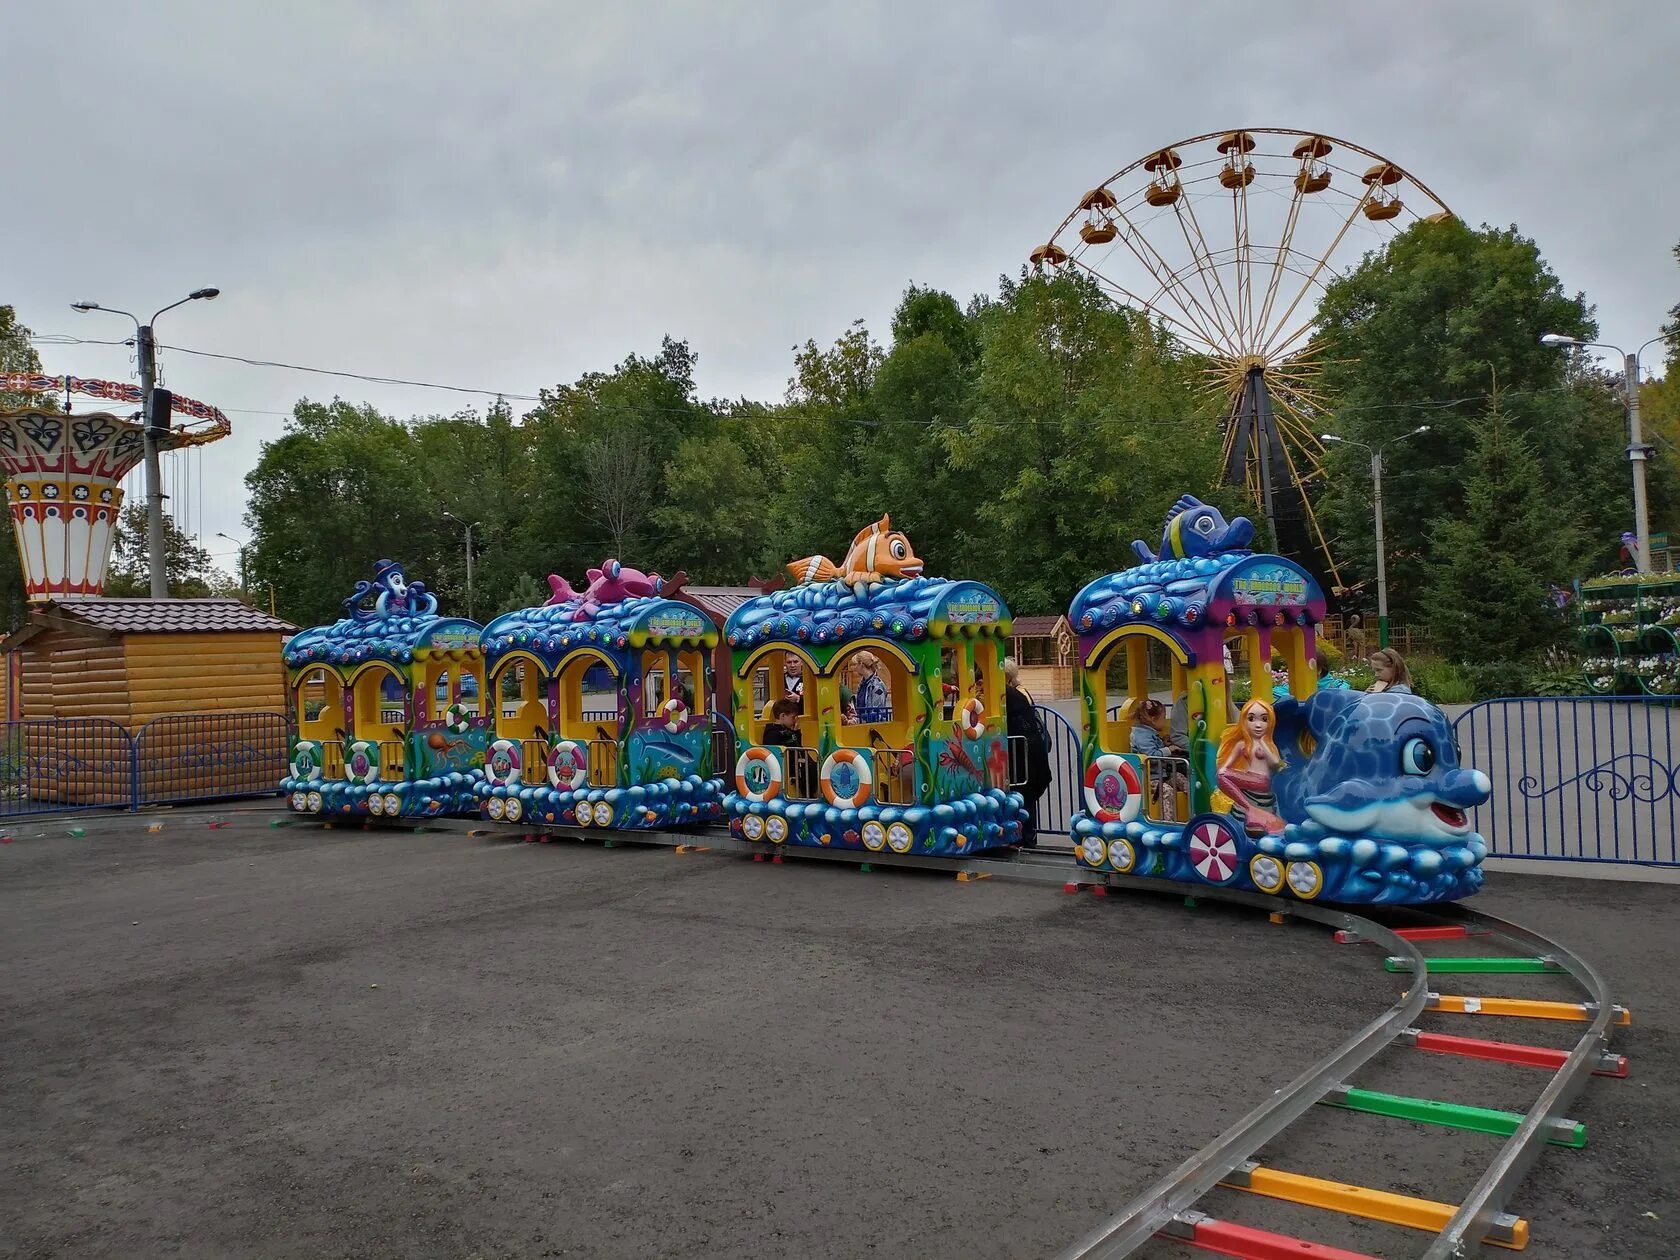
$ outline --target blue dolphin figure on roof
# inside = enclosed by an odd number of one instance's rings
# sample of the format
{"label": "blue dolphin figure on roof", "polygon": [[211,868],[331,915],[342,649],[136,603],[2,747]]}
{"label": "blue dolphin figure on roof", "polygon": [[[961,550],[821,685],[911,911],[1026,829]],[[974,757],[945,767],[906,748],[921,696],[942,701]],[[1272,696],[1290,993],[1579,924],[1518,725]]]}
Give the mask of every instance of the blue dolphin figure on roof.
{"label": "blue dolphin figure on roof", "polygon": [[1144,563],[1206,556],[1247,548],[1254,536],[1254,525],[1248,518],[1239,517],[1227,522],[1219,510],[1187,494],[1176,501],[1166,516],[1158,553],[1142,540],[1133,541],[1134,550]]}

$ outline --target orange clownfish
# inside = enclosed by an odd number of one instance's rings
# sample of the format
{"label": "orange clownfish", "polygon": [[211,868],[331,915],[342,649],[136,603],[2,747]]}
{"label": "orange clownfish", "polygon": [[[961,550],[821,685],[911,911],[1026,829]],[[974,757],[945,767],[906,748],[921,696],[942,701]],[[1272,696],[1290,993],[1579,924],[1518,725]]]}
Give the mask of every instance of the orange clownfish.
{"label": "orange clownfish", "polygon": [[915,554],[906,535],[891,528],[889,514],[857,533],[842,564],[838,567],[827,557],[819,555],[797,560],[786,566],[788,573],[800,584],[836,580],[857,588],[887,580],[918,577],[922,572],[922,562]]}

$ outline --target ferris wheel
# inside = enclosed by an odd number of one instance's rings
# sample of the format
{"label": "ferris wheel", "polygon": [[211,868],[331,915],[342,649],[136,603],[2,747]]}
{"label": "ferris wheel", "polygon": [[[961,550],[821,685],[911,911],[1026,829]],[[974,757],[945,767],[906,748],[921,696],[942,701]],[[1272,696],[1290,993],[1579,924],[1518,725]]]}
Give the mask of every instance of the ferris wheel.
{"label": "ferris wheel", "polygon": [[1429,188],[1394,162],[1361,146],[1322,134],[1276,128],[1253,128],[1201,135],[1156,149],[1090,190],[1030,258],[1034,266],[1083,270],[1119,302],[1146,311],[1190,351],[1207,359],[1206,389],[1222,397],[1224,481],[1245,487],[1284,553],[1321,555],[1336,588],[1343,586],[1313,500],[1324,478],[1322,432],[1329,422],[1328,402],[1316,388],[1323,364],[1314,332],[1318,300],[1329,282],[1415,221],[1441,222],[1452,213]]}

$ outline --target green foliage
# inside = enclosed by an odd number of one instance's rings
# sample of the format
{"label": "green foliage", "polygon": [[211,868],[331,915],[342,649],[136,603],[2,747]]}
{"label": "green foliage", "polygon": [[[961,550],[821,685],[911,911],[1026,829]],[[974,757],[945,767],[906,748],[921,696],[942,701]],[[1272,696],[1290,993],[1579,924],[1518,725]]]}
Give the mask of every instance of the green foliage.
{"label": "green foliage", "polygon": [[[1622,409],[1602,377],[1578,368],[1570,356],[1538,343],[1547,331],[1591,338],[1597,331],[1584,297],[1567,295],[1533,243],[1512,229],[1473,228],[1451,221],[1416,225],[1328,287],[1319,311],[1326,364],[1322,391],[1333,401],[1331,425],[1341,436],[1374,445],[1388,442],[1384,480],[1391,606],[1398,617],[1415,621],[1424,610],[1424,576],[1433,555],[1431,532],[1436,521],[1461,517],[1467,503],[1462,463],[1476,441],[1476,420],[1497,387],[1508,423],[1533,452],[1554,522],[1566,528],[1576,553],[1569,567],[1578,573],[1589,557],[1613,548],[1627,517],[1628,481]],[[1374,550],[1367,454],[1345,444],[1329,450],[1328,514],[1351,581],[1371,579]],[[1675,500],[1676,477],[1653,476],[1653,502],[1664,509]],[[1427,423],[1429,434],[1396,440]]]}
{"label": "green foliage", "polygon": [[1436,705],[1470,703],[1476,696],[1475,676],[1469,668],[1444,660],[1421,658],[1408,662],[1415,692]]}
{"label": "green foliage", "polygon": [[[147,511],[144,502],[131,502],[122,509],[115,534],[112,559],[105,586],[105,595],[113,597],[147,597],[151,593]],[[225,592],[229,580],[226,575],[211,570],[209,554],[180,529],[168,512],[163,515],[165,576],[169,595],[176,598],[200,598]],[[212,578],[223,590],[212,590]]]}
{"label": "green foliage", "polygon": [[1558,642],[1565,626],[1549,595],[1552,585],[1569,583],[1580,553],[1576,528],[1559,512],[1537,455],[1508,419],[1496,395],[1485,420],[1472,430],[1472,447],[1464,467],[1464,505],[1462,515],[1438,520],[1430,536],[1431,558],[1424,571],[1427,614],[1439,644],[1459,658],[1481,663],[1524,658]]}

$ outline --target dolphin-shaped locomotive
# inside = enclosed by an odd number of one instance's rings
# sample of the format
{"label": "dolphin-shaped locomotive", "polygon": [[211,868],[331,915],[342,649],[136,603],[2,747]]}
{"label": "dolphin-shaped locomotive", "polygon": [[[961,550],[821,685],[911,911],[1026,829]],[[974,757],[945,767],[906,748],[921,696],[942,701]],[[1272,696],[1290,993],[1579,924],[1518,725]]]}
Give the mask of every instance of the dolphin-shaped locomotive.
{"label": "dolphin-shaped locomotive", "polygon": [[1277,706],[1277,741],[1285,762],[1272,781],[1278,812],[1288,823],[1280,834],[1257,839],[1260,850],[1287,860],[1315,860],[1325,868],[1325,900],[1413,903],[1450,900],[1475,892],[1481,886],[1485,841],[1471,829],[1468,811],[1488,801],[1492,784],[1482,771],[1460,767],[1453,730],[1441,710],[1415,694],[1326,690],[1303,701],[1283,700]]}
{"label": "dolphin-shaped locomotive", "polygon": [[1255,526],[1246,517],[1238,517],[1227,523],[1221,512],[1187,493],[1176,501],[1166,516],[1158,553],[1142,540],[1133,541],[1134,550],[1144,563],[1212,555],[1246,548],[1253,539]]}

